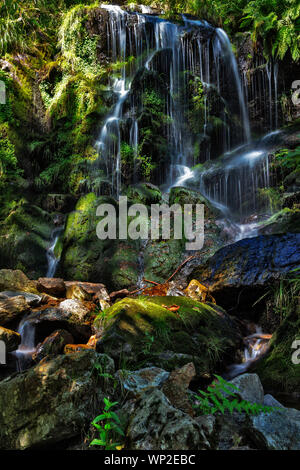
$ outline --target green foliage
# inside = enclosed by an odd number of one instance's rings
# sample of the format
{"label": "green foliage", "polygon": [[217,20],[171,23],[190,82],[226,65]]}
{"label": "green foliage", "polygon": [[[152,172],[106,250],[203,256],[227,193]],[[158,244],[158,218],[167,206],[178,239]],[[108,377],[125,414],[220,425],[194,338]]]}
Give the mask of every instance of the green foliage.
{"label": "green foliage", "polygon": [[142,177],[146,180],[144,181],[149,181],[151,177],[153,171],[156,167],[157,166],[153,163],[152,162],[151,156],[142,155],[138,155],[137,158],[138,162],[140,163],[141,173]]}
{"label": "green foliage", "polygon": [[287,317],[297,310],[297,305],[299,297],[300,291],[300,269],[295,269],[290,272],[284,277],[281,278],[278,284],[274,285],[267,293],[256,302],[257,304],[264,297],[271,296],[272,308],[274,312],[278,317],[281,322]]}
{"label": "green foliage", "polygon": [[13,145],[8,138],[0,140],[0,183],[7,179],[13,178],[17,172],[17,160],[15,154],[15,150]]}
{"label": "green foliage", "polygon": [[115,450],[122,445],[114,441],[115,435],[124,436],[124,433],[120,427],[120,420],[117,414],[112,410],[119,402],[111,402],[108,398],[104,398],[104,403],[105,405],[103,413],[95,418],[92,423],[92,424],[97,430],[99,434],[99,438],[93,440],[89,445],[94,445],[102,447],[106,450]]}
{"label": "green foliage", "polygon": [[[162,0],[155,2],[156,4],[170,14],[186,12],[205,18],[224,27],[231,32],[236,32],[240,30],[251,31],[253,42],[257,43],[259,39],[263,40],[266,53],[271,53],[282,60],[288,50],[295,61],[300,59],[300,5],[298,0],[253,0],[249,2],[246,0],[237,0],[233,2],[230,0]],[[140,0],[139,3],[152,4],[152,0]]]}
{"label": "green foliage", "polygon": [[282,167],[282,168],[290,170],[300,170],[300,146],[297,147],[297,148],[293,150],[283,149],[276,153],[275,158],[275,163]]}
{"label": "green foliage", "polygon": [[245,413],[249,415],[256,415],[260,413],[271,413],[275,408],[255,403],[251,403],[245,400],[240,400],[238,396],[239,389],[232,383],[228,382],[218,375],[215,375],[216,379],[208,388],[206,392],[200,390],[196,396],[197,404],[193,405],[197,412],[197,413],[206,415],[220,413],[224,414],[226,411],[232,414],[235,410],[241,413]]}

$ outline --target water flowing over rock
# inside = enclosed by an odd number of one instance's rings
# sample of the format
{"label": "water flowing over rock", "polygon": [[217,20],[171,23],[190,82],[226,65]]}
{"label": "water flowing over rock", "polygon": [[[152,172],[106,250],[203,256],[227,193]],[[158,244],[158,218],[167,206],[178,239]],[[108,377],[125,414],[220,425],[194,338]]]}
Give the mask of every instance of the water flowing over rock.
{"label": "water flowing over rock", "polygon": [[[111,180],[112,193],[120,194],[122,182],[122,143],[127,142],[134,152],[135,164],[138,165],[138,149],[142,139],[143,110],[146,105],[143,90],[138,90],[140,83],[160,73],[164,75],[164,83],[160,85],[167,117],[163,132],[169,155],[166,162],[161,165],[161,174],[158,181],[174,183],[181,165],[194,164],[193,145],[195,144],[192,130],[187,128],[183,116],[188,114],[190,104],[189,89],[191,80],[203,86],[203,114],[201,146],[206,159],[220,154],[241,142],[250,140],[250,130],[246,104],[236,62],[228,37],[223,30],[214,28],[205,21],[199,21],[183,16],[183,24],[172,22],[153,15],[130,13],[115,5],[102,5],[104,21],[108,16],[107,26],[108,40],[103,43],[102,53],[107,55],[113,62],[120,61],[124,63],[121,72],[121,78],[115,79],[112,85],[116,98],[116,102],[102,128],[97,144],[100,166]],[[220,131],[213,130],[213,120],[220,122]],[[126,68],[126,60],[132,56],[136,57]],[[236,125],[240,119],[241,126]]]}

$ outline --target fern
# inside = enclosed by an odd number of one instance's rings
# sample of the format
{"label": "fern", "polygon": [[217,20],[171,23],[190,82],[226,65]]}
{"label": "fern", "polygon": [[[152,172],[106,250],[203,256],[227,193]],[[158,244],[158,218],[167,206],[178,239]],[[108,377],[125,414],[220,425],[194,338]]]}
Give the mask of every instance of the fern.
{"label": "fern", "polygon": [[269,413],[275,410],[276,408],[255,403],[251,403],[245,400],[240,400],[238,396],[239,389],[232,383],[228,382],[218,375],[215,375],[216,379],[207,389],[207,392],[199,391],[195,398],[197,403],[192,405],[198,413],[203,415],[220,413],[224,415],[226,411],[231,414],[235,411],[249,415],[256,415],[260,413]]}

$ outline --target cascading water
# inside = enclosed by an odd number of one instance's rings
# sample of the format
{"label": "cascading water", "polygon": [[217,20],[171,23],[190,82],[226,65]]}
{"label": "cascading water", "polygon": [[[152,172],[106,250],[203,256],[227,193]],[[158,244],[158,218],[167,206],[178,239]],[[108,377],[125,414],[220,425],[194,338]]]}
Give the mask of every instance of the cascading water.
{"label": "cascading water", "polygon": [[[170,157],[169,166],[164,173],[162,184],[169,178],[169,184],[174,185],[180,176],[180,166],[192,166],[195,162],[193,141],[185,119],[188,107],[187,91],[189,86],[188,72],[193,77],[199,77],[205,89],[204,98],[204,117],[203,129],[199,129],[203,143],[202,159],[206,160],[211,158],[211,144],[206,144],[210,130],[211,106],[210,93],[219,94],[220,107],[219,112],[224,121],[223,134],[219,139],[224,141],[220,153],[243,141],[250,140],[249,121],[236,61],[232,52],[229,39],[223,30],[214,28],[205,21],[197,21],[183,16],[183,24],[174,23],[152,15],[126,12],[117,6],[102,5],[109,13],[108,33],[109,37],[108,53],[112,62],[121,62],[120,76],[114,79],[112,88],[116,97],[116,103],[103,126],[96,146],[99,154],[99,164],[111,181],[112,193],[118,195],[122,188],[122,145],[124,141],[132,147],[137,158],[140,141],[139,125],[137,117],[137,109],[143,105],[130,89],[137,73],[142,69],[157,71],[157,58],[160,53],[164,53],[164,66],[167,77],[168,94],[165,98],[165,112],[168,118],[166,134],[168,150]],[[225,106],[229,106],[232,112],[239,116],[241,132],[239,133],[235,123],[229,122]],[[227,92],[224,80],[231,83],[231,90]],[[129,126],[129,131],[124,132],[125,120]],[[136,59],[126,64],[127,57],[133,57]],[[237,99],[231,100],[232,93],[236,95]]]}
{"label": "cascading water", "polygon": [[227,379],[231,379],[245,372],[250,368],[252,364],[259,360],[267,351],[269,342],[272,336],[272,335],[263,333],[260,327],[256,326],[256,332],[244,338],[245,348],[244,347],[243,363],[239,364],[230,365],[225,375]]}
{"label": "cascading water", "polygon": [[47,270],[46,277],[50,278],[54,277],[59,261],[59,257],[58,259],[55,255],[55,248],[63,229],[62,227],[58,227],[53,230],[51,236],[51,244],[48,249],[46,253],[48,265]]}
{"label": "cascading water", "polygon": [[[159,173],[160,183],[169,188],[178,185],[195,187],[195,179],[199,180],[197,187],[220,211],[236,232],[233,238],[238,239],[256,234],[256,222],[246,220],[258,211],[258,190],[269,186],[268,149],[264,141],[252,143],[247,104],[245,97],[247,78],[244,74],[244,88],[240,78],[238,66],[226,33],[221,28],[214,28],[205,21],[195,20],[183,14],[181,23],[175,23],[147,13],[129,13],[114,5],[101,5],[109,13],[108,32],[108,55],[112,61],[121,63],[119,76],[113,78],[112,88],[116,101],[101,130],[97,145],[99,155],[98,164],[111,182],[111,193],[118,196],[122,190],[122,144],[128,144],[133,150],[134,156],[133,183],[138,181],[138,171],[137,166],[143,130],[140,124],[140,117],[143,110],[143,92],[140,96],[134,88],[136,79],[142,71],[164,73],[167,91],[164,97],[164,111],[167,117],[166,132],[168,163],[161,167]],[[199,131],[195,140],[188,123],[190,100],[188,93],[191,80],[200,80],[203,88],[203,100],[199,105],[203,113],[203,121],[199,120]],[[262,93],[268,91],[269,96],[268,113],[271,121],[273,94],[276,102],[278,68],[276,64],[262,64],[264,80],[260,83],[252,82],[251,93]],[[191,166],[212,159],[208,169],[193,173]],[[216,121],[222,125],[212,139],[213,126]],[[195,148],[198,144],[199,154],[195,158]],[[217,163],[212,160],[224,155]],[[278,111],[275,115],[276,126],[278,121]]]}
{"label": "cascading water", "polygon": [[20,323],[17,331],[21,336],[21,343],[18,348],[14,353],[16,357],[17,361],[17,370],[20,372],[26,369],[30,365],[32,358],[32,356],[35,351],[35,328],[33,323],[29,321],[26,316]]}

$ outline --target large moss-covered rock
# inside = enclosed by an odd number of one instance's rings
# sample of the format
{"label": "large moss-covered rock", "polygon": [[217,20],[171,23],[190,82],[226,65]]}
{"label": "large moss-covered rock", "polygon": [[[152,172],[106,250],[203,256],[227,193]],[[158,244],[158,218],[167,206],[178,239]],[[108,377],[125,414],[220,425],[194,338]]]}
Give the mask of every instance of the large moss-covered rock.
{"label": "large moss-covered rock", "polygon": [[93,192],[81,197],[77,204],[75,211],[69,214],[63,238],[63,248],[60,265],[61,273],[65,279],[69,279],[81,281],[104,282],[113,290],[117,290],[137,284],[138,274],[138,243],[134,241],[101,240],[97,237],[96,228],[100,218],[96,216],[96,209],[101,204],[108,203],[117,208],[117,203],[114,199],[107,197],[97,197]]}
{"label": "large moss-covered rock", "polygon": [[138,203],[146,205],[156,204],[160,203],[162,198],[162,194],[159,188],[149,183],[140,183],[140,184],[129,186],[126,191],[126,195],[128,199],[131,204]]}
{"label": "large moss-covered rock", "polygon": [[221,213],[200,193],[200,192],[186,188],[182,187],[174,187],[170,189],[169,200],[170,205],[175,204],[180,204],[182,207],[186,204],[194,204],[192,205],[200,204],[204,204],[204,211],[205,219],[215,217]]}
{"label": "large moss-covered rock", "polygon": [[99,412],[104,394],[94,366],[100,364],[104,373],[112,374],[114,370],[113,361],[107,356],[98,354],[92,351],[87,351],[65,356],[60,356],[48,362],[44,361],[38,365],[22,374],[2,381],[0,385],[0,448],[10,450],[36,448],[59,442],[80,434],[84,428]]}
{"label": "large moss-covered rock", "polygon": [[[240,338],[234,324],[223,310],[212,304],[203,304],[186,297],[145,297],[137,299],[126,298],[116,303],[102,314],[95,321],[95,327],[99,329],[104,328],[104,332],[97,344],[97,350],[108,354],[119,362],[123,360],[128,368],[135,368],[144,364],[160,367],[162,363],[161,355],[166,351],[172,351],[170,357],[163,362],[163,368],[170,370],[193,361],[199,376],[215,372],[219,365],[227,360],[232,360],[234,349],[238,346]],[[176,304],[178,308],[175,312],[170,308]]]}
{"label": "large moss-covered rock", "polygon": [[287,392],[293,392],[299,389],[300,379],[300,365],[291,359],[293,354],[298,358],[297,351],[299,343],[293,344],[296,340],[300,341],[300,308],[298,303],[298,299],[294,299],[294,309],[283,321],[273,335],[270,344],[270,349],[268,355],[259,362],[256,370],[266,390],[281,390]]}
{"label": "large moss-covered rock", "polygon": [[258,231],[263,234],[280,234],[289,232],[292,233],[300,233],[300,209],[296,207],[297,208],[288,208],[286,207],[273,215],[266,221],[262,224],[262,228]]}
{"label": "large moss-covered rock", "polygon": [[47,264],[46,251],[49,245],[53,223],[50,215],[38,207],[30,204],[22,200],[18,205],[0,224],[0,267],[16,269],[20,269],[33,279],[44,275],[47,270]]}
{"label": "large moss-covered rock", "polygon": [[181,263],[185,249],[184,240],[169,239],[171,240],[149,240],[144,252],[144,277],[153,281],[162,283],[166,281],[179,265]]}
{"label": "large moss-covered rock", "polygon": [[245,239],[221,249],[203,265],[195,269],[190,276],[190,279],[196,279],[203,283],[209,288],[216,300],[223,306],[232,306],[238,303],[240,305],[248,305],[259,298],[260,294],[265,292],[271,285],[283,275],[292,270],[300,267],[300,234],[295,234],[289,233],[282,235],[263,235],[249,239]]}
{"label": "large moss-covered rock", "polygon": [[31,281],[23,272],[19,270],[5,269],[0,269],[0,291],[19,291],[32,293],[36,294],[38,293],[36,283],[35,281]]}

